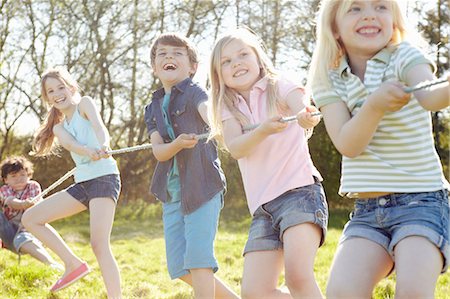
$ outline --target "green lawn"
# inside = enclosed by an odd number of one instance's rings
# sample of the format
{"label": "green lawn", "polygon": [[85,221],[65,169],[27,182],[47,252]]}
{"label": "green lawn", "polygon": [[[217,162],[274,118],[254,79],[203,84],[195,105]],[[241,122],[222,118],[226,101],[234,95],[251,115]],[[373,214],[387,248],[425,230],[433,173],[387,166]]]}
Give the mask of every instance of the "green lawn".
{"label": "green lawn", "polygon": [[[192,290],[183,283],[169,279],[166,269],[162,228],[160,217],[160,205],[150,205],[141,203],[119,208],[112,235],[113,250],[121,269],[123,292],[125,298],[192,298]],[[88,216],[84,214],[60,221],[54,225],[77,254],[88,262],[94,271],[74,285],[54,295],[47,291],[58,278],[59,274],[51,270],[28,256],[23,256],[19,264],[16,256],[5,250],[0,250],[0,298],[106,298],[103,284],[98,266],[89,245]],[[248,211],[229,211],[225,207],[216,244],[216,253],[220,267],[217,274],[238,293],[243,264],[241,252],[245,243],[250,217],[243,216]],[[320,249],[316,261],[316,276],[324,292],[329,269],[342,227],[346,220],[348,212],[334,211],[331,215],[329,231],[325,245]],[[374,294],[374,298],[393,298],[394,276],[380,282]],[[440,276],[436,297],[444,299],[450,294],[450,273]]]}

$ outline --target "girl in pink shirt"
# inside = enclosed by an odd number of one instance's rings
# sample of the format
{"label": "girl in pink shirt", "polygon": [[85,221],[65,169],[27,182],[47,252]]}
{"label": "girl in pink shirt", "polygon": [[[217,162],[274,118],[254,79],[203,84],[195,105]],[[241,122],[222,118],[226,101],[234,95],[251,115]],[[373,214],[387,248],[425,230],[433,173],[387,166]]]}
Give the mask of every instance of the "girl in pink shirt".
{"label": "girl in pink shirt", "polygon": [[[316,108],[305,104],[304,92],[302,88],[278,76],[258,37],[247,29],[240,28],[217,41],[212,53],[210,69],[210,78],[212,86],[212,104],[209,111],[212,134],[220,141],[238,162],[243,181],[249,208],[253,218],[244,252],[244,270],[242,282],[242,296],[246,298],[271,298],[312,297],[321,298],[322,294],[315,280],[313,266],[318,247],[322,245],[326,233],[328,217],[328,210],[323,189],[320,182],[322,178],[312,163],[307,144],[306,129],[311,129],[320,122],[320,117],[311,115]],[[278,279],[284,264],[286,284],[290,293],[277,288]],[[297,123],[282,122],[282,117],[297,115]],[[258,125],[252,130],[246,130],[246,126]]]}

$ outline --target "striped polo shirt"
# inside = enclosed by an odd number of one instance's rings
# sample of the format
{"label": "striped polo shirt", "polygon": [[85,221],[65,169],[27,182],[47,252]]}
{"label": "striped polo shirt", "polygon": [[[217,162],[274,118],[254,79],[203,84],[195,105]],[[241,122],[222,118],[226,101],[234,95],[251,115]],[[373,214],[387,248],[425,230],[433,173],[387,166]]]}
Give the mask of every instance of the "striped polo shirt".
{"label": "striped polo shirt", "polygon": [[[413,95],[411,99],[401,110],[394,112],[386,112],[365,151],[355,158],[343,157],[342,162],[341,184],[339,192],[342,196],[349,192],[401,192],[408,193],[434,191],[450,187],[444,176],[439,158],[435,149],[432,131],[431,113],[421,107]],[[406,41],[394,47],[383,49],[367,62],[365,77],[363,82],[352,73],[345,57],[342,59],[339,67],[329,72],[332,87],[328,88],[317,84],[313,87],[313,97],[316,104],[319,108],[339,101],[344,101],[352,116],[357,114],[367,97],[377,89],[383,81],[395,81],[406,82],[406,75],[411,68],[419,64],[428,64],[433,68],[433,63],[418,49],[413,47]]]}

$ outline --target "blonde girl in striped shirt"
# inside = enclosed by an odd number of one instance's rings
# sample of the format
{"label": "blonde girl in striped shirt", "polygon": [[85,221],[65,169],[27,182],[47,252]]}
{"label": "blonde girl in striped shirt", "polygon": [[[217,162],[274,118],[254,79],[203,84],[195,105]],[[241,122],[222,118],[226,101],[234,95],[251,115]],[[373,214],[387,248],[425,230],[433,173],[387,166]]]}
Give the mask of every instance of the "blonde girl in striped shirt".
{"label": "blonde girl in striped shirt", "polygon": [[433,298],[438,274],[446,271],[450,259],[448,183],[443,175],[442,167],[434,146],[430,111],[437,111],[450,105],[450,88],[445,83],[429,90],[422,90],[411,93],[405,92],[405,86],[413,86],[421,82],[435,79],[435,66],[413,42],[421,40],[408,29],[398,1],[350,1],[322,0],[317,21],[317,44],[310,68],[308,82],[314,101],[321,110],[327,130],[335,146],[343,156],[340,194],[355,199],[355,207],[350,220],[345,227],[333,263],[327,288],[327,298],[371,298],[374,287],[383,278],[395,270],[397,282],[395,292],[396,298]]}

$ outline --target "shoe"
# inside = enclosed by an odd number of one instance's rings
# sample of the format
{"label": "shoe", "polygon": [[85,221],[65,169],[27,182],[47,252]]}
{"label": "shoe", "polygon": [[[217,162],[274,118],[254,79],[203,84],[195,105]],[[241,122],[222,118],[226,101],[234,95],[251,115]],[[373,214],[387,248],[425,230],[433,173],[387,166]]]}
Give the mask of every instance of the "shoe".
{"label": "shoe", "polygon": [[87,263],[83,263],[83,264],[63,278],[59,279],[52,287],[50,290],[52,292],[56,292],[65,288],[69,286],[77,281],[86,275],[90,272],[90,268],[88,267]]}

